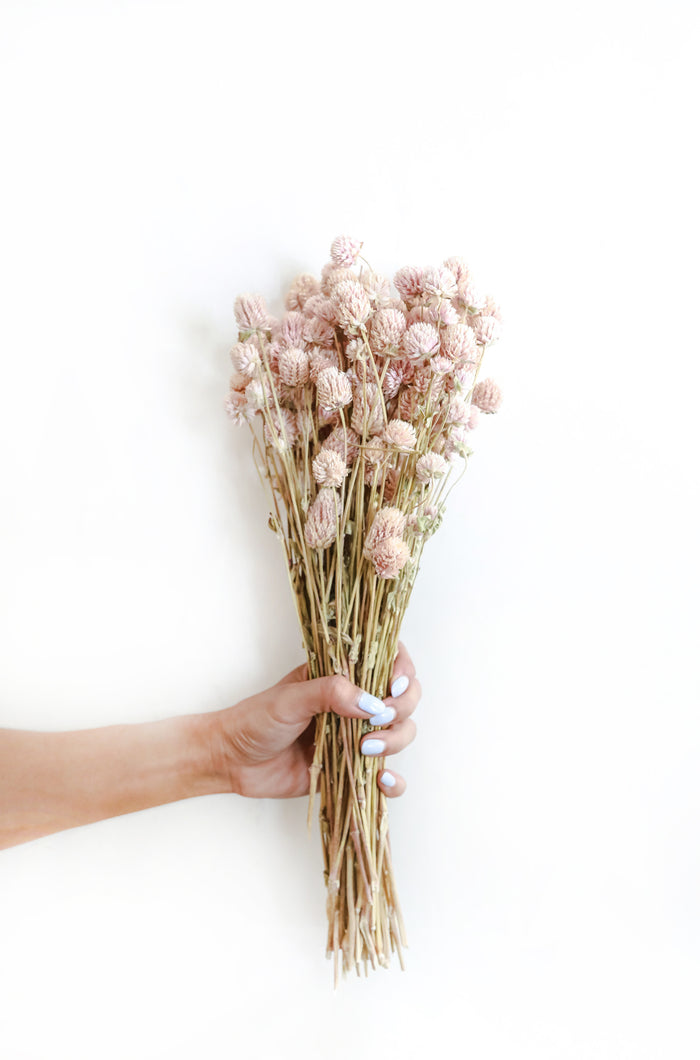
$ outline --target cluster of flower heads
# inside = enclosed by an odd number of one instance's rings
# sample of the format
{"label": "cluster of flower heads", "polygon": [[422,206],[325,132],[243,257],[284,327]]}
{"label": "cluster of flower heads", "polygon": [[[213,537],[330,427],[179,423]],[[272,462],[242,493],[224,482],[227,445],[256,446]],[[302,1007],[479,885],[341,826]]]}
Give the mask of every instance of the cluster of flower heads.
{"label": "cluster of flower heads", "polygon": [[[309,548],[322,549],[341,539],[342,497],[349,477],[358,463],[364,483],[382,500],[364,540],[363,552],[381,578],[396,578],[412,554],[405,535],[415,539],[435,529],[441,515],[434,493],[456,459],[469,455],[468,437],[478,423],[479,413],[495,413],[501,405],[501,391],[493,379],[476,380],[484,350],[500,336],[500,307],[477,287],[463,258],[452,257],[435,267],[402,267],[391,281],[373,271],[360,256],[362,243],[343,235],[331,242],[331,260],[324,266],[319,279],[309,274],[297,275],[286,296],[284,317],[275,320],[260,295],[239,295],[234,305],[240,335],[230,354],[234,369],[225,406],[230,417],[239,424],[262,419],[264,443],[283,465],[292,460],[295,469],[309,468],[317,491],[309,500],[304,535]],[[399,491],[405,510],[390,505]]]}

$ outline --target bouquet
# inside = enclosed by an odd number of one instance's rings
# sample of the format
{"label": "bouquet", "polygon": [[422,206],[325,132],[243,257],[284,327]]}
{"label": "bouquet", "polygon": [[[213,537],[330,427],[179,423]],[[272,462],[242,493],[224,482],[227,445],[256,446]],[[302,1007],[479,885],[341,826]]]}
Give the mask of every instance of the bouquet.
{"label": "bouquet", "polygon": [[[425,544],[442,522],[448,493],[471,455],[470,440],[481,413],[496,413],[502,398],[494,380],[478,378],[485,350],[499,337],[501,313],[493,299],[479,291],[463,258],[449,258],[438,267],[401,267],[390,282],[363,259],[361,242],[342,235],[331,242],[331,258],[319,275],[301,274],[290,285],[281,319],[272,318],[261,295],[242,294],[234,301],[239,337],[230,354],[234,369],[225,408],[234,423],[251,425],[255,461],[271,498],[270,527],[280,539],[299,618],[310,678],[339,673],[380,699],[385,696],[398,646],[399,633]],[[376,783],[384,760],[362,756],[358,746],[372,722],[319,714],[310,777],[309,824],[318,791],[328,915],[327,956],[334,958],[335,973],[387,966],[395,950],[403,969],[404,928],[392,866],[386,799]]]}

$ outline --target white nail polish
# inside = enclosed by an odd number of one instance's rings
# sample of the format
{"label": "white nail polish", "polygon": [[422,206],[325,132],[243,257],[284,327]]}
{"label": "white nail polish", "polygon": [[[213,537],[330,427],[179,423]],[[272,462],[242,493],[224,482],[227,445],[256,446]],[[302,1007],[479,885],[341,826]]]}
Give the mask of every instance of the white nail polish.
{"label": "white nail polish", "polygon": [[397,698],[405,692],[409,684],[409,679],[407,675],[401,675],[395,679],[391,686],[391,693],[392,697]]}
{"label": "white nail polish", "polygon": [[396,716],[396,711],[391,707],[387,706],[381,714],[374,715],[370,720],[370,723],[375,726],[380,727],[391,724],[394,720]]}
{"label": "white nail polish", "polygon": [[385,750],[385,741],[378,739],[366,739],[361,745],[362,754],[373,756],[382,754]]}
{"label": "white nail polish", "polygon": [[358,701],[358,706],[367,713],[371,715],[382,714],[386,708],[384,702],[378,698],[365,691],[362,691]]}
{"label": "white nail polish", "polygon": [[396,779],[390,772],[386,771],[381,774],[379,780],[385,787],[392,788],[396,785]]}

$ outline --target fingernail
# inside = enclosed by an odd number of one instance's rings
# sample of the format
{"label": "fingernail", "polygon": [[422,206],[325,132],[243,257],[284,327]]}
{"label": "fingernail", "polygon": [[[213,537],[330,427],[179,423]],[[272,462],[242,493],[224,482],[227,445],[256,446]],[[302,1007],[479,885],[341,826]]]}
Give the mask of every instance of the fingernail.
{"label": "fingernail", "polygon": [[362,754],[373,756],[382,754],[385,750],[385,741],[378,739],[366,739],[361,745]]}
{"label": "fingernail", "polygon": [[371,718],[370,723],[375,726],[382,726],[390,724],[396,718],[396,711],[391,707],[387,706],[381,714],[375,715]]}
{"label": "fingernail", "polygon": [[379,779],[382,784],[386,787],[391,788],[395,786],[396,782],[396,778],[390,772],[386,771],[381,774]]}
{"label": "fingernail", "polygon": [[381,714],[387,709],[383,701],[367,692],[362,691],[358,701],[358,707],[371,715]]}
{"label": "fingernail", "polygon": [[407,675],[401,675],[394,680],[391,686],[391,695],[395,698],[403,694],[409,686],[409,679]]}

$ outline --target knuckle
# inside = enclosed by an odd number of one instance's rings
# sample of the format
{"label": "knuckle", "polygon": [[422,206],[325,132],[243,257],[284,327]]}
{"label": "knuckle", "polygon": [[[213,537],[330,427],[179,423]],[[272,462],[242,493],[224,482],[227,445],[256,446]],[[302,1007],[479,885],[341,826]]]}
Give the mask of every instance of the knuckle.
{"label": "knuckle", "polygon": [[339,674],[335,674],[326,678],[326,690],[329,703],[335,706],[339,705],[347,699],[347,692],[349,685],[348,680]]}

